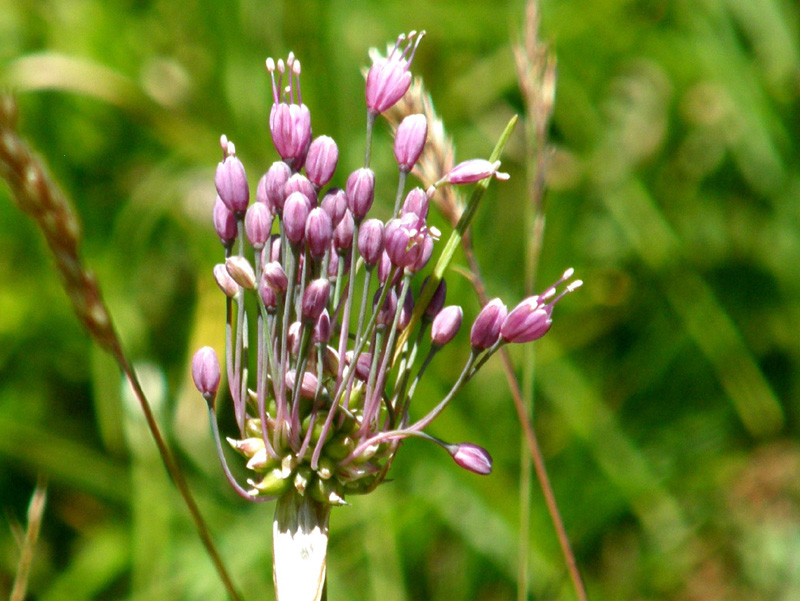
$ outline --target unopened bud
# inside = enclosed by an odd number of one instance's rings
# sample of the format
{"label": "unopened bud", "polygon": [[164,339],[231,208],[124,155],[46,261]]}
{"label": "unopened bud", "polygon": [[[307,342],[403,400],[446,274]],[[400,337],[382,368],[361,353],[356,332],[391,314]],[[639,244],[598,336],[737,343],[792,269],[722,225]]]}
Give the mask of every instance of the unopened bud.
{"label": "unopened bud", "polygon": [[239,288],[236,282],[231,277],[228,272],[225,264],[216,264],[213,269],[213,274],[216,282],[221,291],[228,297],[231,298],[237,294]]}
{"label": "unopened bud", "polygon": [[256,282],[254,270],[249,262],[245,257],[237,256],[228,257],[225,264],[226,270],[233,280],[240,286],[249,290],[254,290],[256,286]]}
{"label": "unopened bud", "polygon": [[192,369],[192,377],[195,385],[198,390],[204,397],[209,404],[213,404],[220,382],[220,367],[216,352],[210,347],[206,346],[199,349],[193,357],[191,369]]}
{"label": "unopened bud", "polygon": [[375,176],[373,170],[366,168],[362,168],[355,171],[349,176],[346,186],[346,195],[348,206],[356,222],[360,223],[366,215],[373,204],[374,198],[374,194]]}
{"label": "unopened bud", "polygon": [[492,469],[492,459],[490,454],[486,450],[479,446],[471,443],[462,443],[455,445],[449,445],[446,447],[456,463],[461,467],[479,475],[487,475],[491,473]]}
{"label": "unopened bud", "polygon": [[327,136],[320,136],[313,140],[310,146],[306,160],[305,165],[306,174],[311,182],[318,187],[325,186],[332,178],[338,162],[338,149],[334,140]]}
{"label": "unopened bud", "polygon": [[398,127],[395,135],[394,152],[400,171],[409,172],[411,171],[422,153],[427,137],[427,121],[425,115],[421,114],[416,114],[405,117]]}
{"label": "unopened bud", "polygon": [[461,307],[457,305],[452,305],[442,309],[436,316],[433,321],[431,328],[431,334],[432,340],[435,345],[442,346],[448,343],[454,338],[461,326],[463,314]]}

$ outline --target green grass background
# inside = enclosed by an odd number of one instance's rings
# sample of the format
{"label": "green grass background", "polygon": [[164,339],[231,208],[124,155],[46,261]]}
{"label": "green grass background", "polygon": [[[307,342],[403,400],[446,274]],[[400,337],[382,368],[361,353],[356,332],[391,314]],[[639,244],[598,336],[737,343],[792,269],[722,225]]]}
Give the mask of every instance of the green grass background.
{"label": "green grass background", "polygon": [[[543,286],[573,265],[586,286],[557,307],[553,331],[536,345],[536,423],[558,501],[592,600],[786,600],[800,598],[799,291],[800,287],[800,159],[797,142],[800,102],[800,12],[791,0],[544,0],[542,34],[558,55],[558,76],[546,235],[538,283]],[[316,134],[332,135],[340,145],[339,185],[362,160],[364,131],[363,68],[369,46],[382,47],[404,30],[427,29],[412,70],[423,77],[462,159],[488,155],[509,117],[522,109],[511,49],[522,28],[522,1],[398,1],[0,0],[0,84],[18,92],[23,130],[72,199],[84,223],[85,258],[97,273],[126,347],[138,365],[236,581],[248,600],[271,599],[271,506],[245,504],[228,489],[214,455],[203,402],[190,385],[188,359],[200,344],[222,345],[224,308],[209,271],[222,254],[209,220],[220,133],[233,139],[253,183],[276,157],[266,124],[271,100],[263,60],[293,50],[303,63],[302,91]],[[30,598],[44,601],[98,599],[224,599],[224,593],[112,361],[90,343],[70,309],[38,231],[0,188],[0,596],[10,589],[19,553],[17,538],[38,473],[49,478],[49,499],[30,581]],[[458,469],[442,450],[413,439],[401,450],[389,484],[333,513],[329,556],[330,600],[514,600],[518,533],[519,427],[497,358],[465,390],[430,431],[450,441],[469,440],[491,449],[495,472],[485,479]],[[524,140],[519,126],[503,160],[512,180],[492,186],[474,223],[474,239],[490,293],[513,304],[523,296]],[[575,598],[541,496],[534,485],[530,541],[531,599]],[[479,306],[463,277],[450,274],[450,300],[465,305],[465,330],[436,360],[415,403],[418,417],[441,398],[469,352],[466,329]],[[376,215],[386,218],[396,182],[387,128],[382,123],[373,153],[379,179]]]}

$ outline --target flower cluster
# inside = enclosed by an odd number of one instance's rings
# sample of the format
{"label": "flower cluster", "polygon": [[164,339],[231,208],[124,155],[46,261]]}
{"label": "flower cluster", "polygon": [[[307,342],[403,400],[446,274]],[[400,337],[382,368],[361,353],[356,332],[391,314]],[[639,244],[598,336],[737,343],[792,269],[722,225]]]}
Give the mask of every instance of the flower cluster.
{"label": "flower cluster", "polygon": [[[225,262],[214,267],[214,278],[227,299],[226,372],[239,436],[227,440],[244,457],[251,476],[244,487],[235,479],[225,460],[217,424],[216,399],[221,377],[219,359],[210,347],[201,348],[194,356],[191,375],[207,403],[218,451],[227,478],[240,495],[251,500],[268,500],[292,491],[329,505],[343,504],[346,494],[367,493],[383,481],[401,440],[414,436],[431,440],[445,449],[462,468],[488,475],[493,465],[488,451],[471,443],[449,444],[423,432],[500,345],[540,339],[550,328],[554,303],[581,284],[575,280],[557,295],[557,288],[572,277],[571,269],[543,294],[527,298],[510,312],[499,298],[488,303],[473,322],[470,333],[471,351],[460,376],[432,412],[412,424],[408,407],[431,359],[458,334],[464,314],[458,305],[445,306],[445,281],[429,282],[436,290],[425,308],[415,307],[416,280],[431,258],[439,232],[427,224],[429,202],[437,186],[471,183],[488,177],[505,178],[496,163],[478,159],[459,164],[428,191],[416,187],[405,193],[405,179],[420,157],[428,135],[425,115],[409,115],[396,130],[394,152],[401,180],[392,218],[385,222],[369,216],[374,200],[375,176],[368,163],[348,175],[344,189],[328,187],[337,169],[338,151],[335,141],[327,136],[312,137],[310,111],[302,102],[299,61],[291,53],[286,61],[266,60],[272,82],[273,104],[268,123],[279,158],[259,180],[252,204],[245,170],[232,143],[222,136],[223,159],[215,173],[217,196],[213,211],[213,224],[225,250]],[[373,63],[366,80],[369,141],[374,117],[394,105],[406,92],[410,83],[409,65],[424,32],[401,35],[391,53]],[[248,306],[255,309],[256,330],[251,336]],[[250,361],[254,341],[255,361]]]}

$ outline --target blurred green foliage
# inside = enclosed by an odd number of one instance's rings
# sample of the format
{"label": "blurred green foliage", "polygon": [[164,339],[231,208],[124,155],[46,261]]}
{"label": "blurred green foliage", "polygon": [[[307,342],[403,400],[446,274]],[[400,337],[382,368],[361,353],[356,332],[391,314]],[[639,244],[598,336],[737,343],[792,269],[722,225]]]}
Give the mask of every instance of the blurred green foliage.
{"label": "blurred green foliage", "polygon": [[[571,264],[587,284],[558,307],[553,331],[536,346],[537,426],[563,515],[592,599],[800,599],[800,466],[799,424],[800,240],[800,12],[792,0],[548,0],[542,3],[543,35],[557,53],[559,69],[547,227],[539,283],[545,285]],[[270,97],[263,59],[293,51],[303,62],[303,99],[311,109],[314,132],[334,136],[340,147],[339,185],[362,157],[364,132],[363,68],[369,46],[382,47],[404,30],[428,30],[412,69],[424,79],[462,159],[488,155],[509,116],[522,109],[511,48],[522,28],[522,1],[360,1],[0,0],[0,84],[18,91],[23,130],[50,166],[85,222],[85,258],[96,271],[127,349],[138,363],[231,570],[248,599],[271,599],[270,506],[245,504],[228,489],[215,459],[202,401],[189,383],[187,361],[196,346],[222,343],[223,306],[209,271],[222,254],[209,220],[220,133],[233,139],[253,181],[275,158],[267,126]],[[12,586],[26,506],[39,473],[49,476],[49,500],[30,582],[31,599],[222,599],[225,595],[110,359],[90,344],[74,317],[37,231],[0,186],[0,507],[0,595]],[[519,429],[498,360],[493,360],[431,430],[449,440],[471,440],[492,450],[496,471],[486,479],[461,471],[437,448],[411,440],[393,467],[393,482],[333,513],[329,563],[330,599],[514,599],[518,529]],[[473,229],[490,294],[513,303],[522,296],[524,141],[520,127],[502,163],[513,179],[491,187]],[[543,502],[535,488],[531,532],[531,598],[574,599]],[[439,400],[469,351],[463,331],[430,370],[417,412]],[[381,217],[387,217],[395,183],[387,128],[383,125],[374,149]],[[450,298],[464,304],[468,324],[479,306],[464,278],[450,274]]]}

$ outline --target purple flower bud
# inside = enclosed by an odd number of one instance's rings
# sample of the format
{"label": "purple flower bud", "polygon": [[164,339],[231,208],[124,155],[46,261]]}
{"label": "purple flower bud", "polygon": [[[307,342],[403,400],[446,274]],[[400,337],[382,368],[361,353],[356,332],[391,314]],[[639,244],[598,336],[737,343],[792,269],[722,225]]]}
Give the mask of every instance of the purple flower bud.
{"label": "purple flower bud", "polygon": [[269,210],[265,204],[257,202],[248,208],[245,217],[245,231],[250,244],[257,250],[262,249],[270,237],[272,226],[272,216]]}
{"label": "purple flower bud", "polygon": [[397,294],[393,288],[388,292],[382,306],[378,309],[377,304],[380,299],[381,289],[379,288],[376,292],[373,299],[373,310],[377,312],[376,323],[379,325],[388,326],[393,323],[398,301]]}
{"label": "purple flower bud", "polygon": [[491,473],[492,469],[492,459],[488,451],[479,446],[469,443],[459,443],[461,444],[448,445],[446,448],[457,464],[461,467],[474,473],[481,475],[487,475]]}
{"label": "purple flower bud", "polygon": [[552,325],[552,307],[542,303],[540,296],[533,296],[525,299],[521,302],[508,314],[501,327],[501,336],[505,341],[515,343],[523,343],[535,340],[545,335]]}
{"label": "purple flower bud", "polygon": [[316,344],[327,344],[330,339],[331,333],[331,320],[326,308],[315,323],[312,338],[312,342]]}
{"label": "purple flower bud", "polygon": [[328,266],[327,275],[332,278],[337,276],[338,272],[338,266],[340,258],[336,250],[335,246],[331,243]]}
{"label": "purple flower bud", "polygon": [[313,140],[309,148],[308,154],[305,165],[305,169],[309,180],[319,188],[326,185],[332,178],[338,162],[338,149],[334,140],[327,136],[320,136]]}
{"label": "purple flower bud", "polygon": [[362,168],[353,172],[348,178],[346,185],[346,193],[347,203],[355,221],[360,222],[365,217],[372,205],[374,200],[374,192],[375,176],[373,170],[366,168]]}
{"label": "purple flower bud", "polygon": [[228,273],[225,264],[216,264],[213,269],[213,274],[216,282],[221,291],[228,297],[231,298],[237,294],[239,288],[235,281],[231,277]]}
{"label": "purple flower bud", "polygon": [[[384,249],[378,264],[378,278],[381,283],[385,283],[391,272],[393,267],[391,260]],[[395,285],[399,280],[402,275],[402,270],[397,270],[390,285]]]}
{"label": "purple flower bud", "polygon": [[240,160],[233,154],[229,154],[223,161],[218,164],[215,174],[215,185],[219,196],[229,210],[234,213],[244,213],[249,203],[249,190],[244,167]]}
{"label": "purple flower bud", "polygon": [[223,245],[229,245],[234,242],[238,234],[236,218],[223,202],[217,194],[213,210],[213,218],[215,230]]}
{"label": "purple flower bud", "polygon": [[282,213],[286,196],[284,194],[284,187],[291,175],[291,169],[284,161],[277,161],[271,165],[265,176],[264,187],[264,193],[272,212]]}
{"label": "purple flower bud", "polygon": [[[400,331],[404,330],[410,323],[414,307],[414,299],[410,289],[408,291],[404,300],[397,326],[397,330]],[[398,298],[401,291],[398,289]]]}
{"label": "purple flower bud", "polygon": [[273,289],[262,279],[261,285],[259,287],[259,293],[262,301],[265,307],[268,311],[274,311],[277,309],[278,299],[277,295]]}
{"label": "purple flower bud", "polygon": [[312,256],[316,259],[323,257],[329,246],[333,237],[333,233],[330,216],[321,208],[317,207],[310,212],[306,221],[305,230],[305,237],[308,248]]}
{"label": "purple flower bud", "polygon": [[295,321],[290,325],[287,337],[287,343],[292,355],[296,355],[299,351],[300,341],[300,333],[302,325],[299,321]]}
{"label": "purple flower bud", "polygon": [[[372,361],[372,354],[367,352],[361,352],[356,363],[355,372],[355,377],[362,381],[367,381],[369,376],[370,368]],[[348,365],[352,363],[353,351],[347,351],[346,356],[346,361]]]}
{"label": "purple flower bud", "polygon": [[319,205],[327,212],[331,219],[332,225],[335,228],[343,218],[347,207],[347,199],[344,191],[338,188],[332,188],[326,193]]}
{"label": "purple flower bud", "polygon": [[305,223],[307,219],[309,211],[308,200],[305,195],[299,192],[293,192],[286,200],[283,212],[283,223],[287,239],[293,244],[298,245],[303,241],[305,229]]}
{"label": "purple flower bud", "polygon": [[[314,399],[318,381],[316,376],[312,373],[308,371],[304,371],[302,379],[300,393],[300,397],[308,399]],[[296,374],[295,370],[290,370],[286,373],[285,380],[285,384],[290,390],[294,390],[296,378]]]}
{"label": "purple flower bud", "polygon": [[304,322],[309,325],[313,325],[319,318],[326,306],[328,301],[330,290],[330,284],[326,277],[312,281],[308,284],[304,292],[301,305],[301,313]]}
{"label": "purple flower bud", "polygon": [[[423,315],[429,319],[433,319],[441,310],[444,305],[446,294],[446,283],[444,279],[441,279],[428,305]],[[430,276],[423,281],[422,290],[426,286]]]}
{"label": "purple flower bud", "polygon": [[351,248],[353,242],[354,232],[354,224],[353,217],[349,210],[346,210],[344,216],[334,230],[333,235],[333,242],[338,252]]}
{"label": "purple flower bud", "polygon": [[[400,35],[393,49],[386,58],[377,58],[368,72],[365,94],[368,111],[374,114],[382,113],[400,100],[408,89],[411,82],[410,65],[417,47],[425,33],[424,31],[417,33],[412,31],[407,35]],[[408,43],[402,48],[404,42]]]}
{"label": "purple flower bud", "polygon": [[220,367],[216,352],[211,347],[205,346],[197,351],[193,356],[191,368],[193,381],[199,392],[206,398],[207,402],[212,403],[218,389],[220,381]]}
{"label": "purple flower bud", "polygon": [[359,230],[358,243],[358,249],[366,264],[370,268],[374,267],[380,259],[383,249],[384,223],[377,219],[368,219],[362,223]]}
{"label": "purple flower bud", "polygon": [[426,219],[428,214],[430,198],[422,188],[417,187],[409,191],[404,201],[401,213],[413,213],[417,215],[422,219]]}
{"label": "purple flower bud", "polygon": [[510,177],[508,174],[499,172],[500,161],[491,162],[484,159],[473,159],[461,163],[452,168],[437,184],[446,183],[457,185],[475,183],[493,175],[497,180],[506,180]]}
{"label": "purple flower bud", "polygon": [[311,181],[301,174],[295,172],[287,181],[283,189],[284,197],[288,199],[291,194],[295,192],[300,192],[307,198],[309,210],[317,205],[317,200],[316,191]]}
{"label": "purple flower bud", "polygon": [[263,281],[274,291],[279,294],[283,294],[286,290],[288,286],[288,278],[283,268],[279,262],[273,261],[264,265],[262,275]]}
{"label": "purple flower bud", "polygon": [[280,262],[281,256],[281,239],[280,234],[274,234],[271,240],[270,251],[269,258],[265,259],[264,263],[265,262],[277,261]]}
{"label": "purple flower bud", "polygon": [[423,114],[415,114],[405,117],[398,127],[395,135],[394,150],[394,154],[400,170],[404,172],[410,172],[413,168],[422,153],[427,137],[427,120]]}
{"label": "purple flower bud", "polygon": [[480,312],[472,325],[470,339],[471,345],[473,349],[482,350],[490,348],[496,343],[500,336],[500,329],[507,315],[507,310],[506,306],[498,297],[488,302]]}
{"label": "purple flower bud", "polygon": [[460,328],[462,321],[463,313],[461,307],[457,305],[452,305],[442,309],[436,316],[433,321],[431,328],[431,335],[434,345],[443,346],[452,340]]}
{"label": "purple flower bud", "polygon": [[414,271],[420,271],[426,266],[432,256],[434,240],[430,237],[426,236],[423,241],[421,251],[418,258],[412,265],[406,268]]}
{"label": "purple flower bud", "polygon": [[232,279],[240,286],[249,290],[254,290],[256,286],[255,273],[249,261],[244,257],[238,255],[226,258],[225,268]]}
{"label": "purple flower bud", "polygon": [[[283,61],[279,60],[277,66],[272,59],[267,59],[267,69],[271,76],[273,93],[273,104],[270,115],[270,130],[276,149],[283,160],[290,164],[295,170],[299,170],[303,165],[311,139],[311,125],[309,109],[302,102],[300,86],[300,62],[295,60],[290,56],[288,63],[289,70],[288,75],[289,84],[287,92],[289,103],[280,101],[283,95],[283,76],[285,72],[285,66]],[[277,83],[275,76],[276,69],[279,74]]]}

